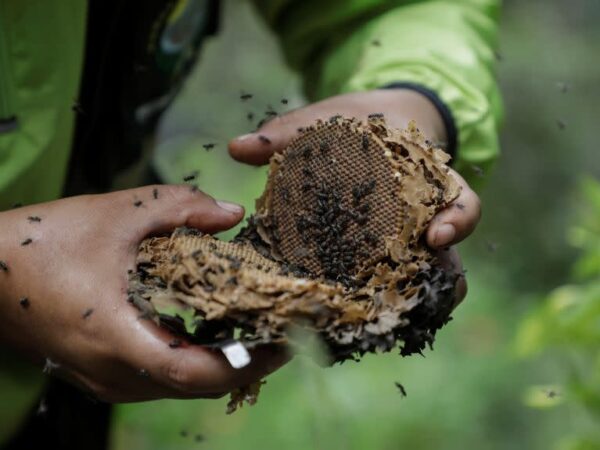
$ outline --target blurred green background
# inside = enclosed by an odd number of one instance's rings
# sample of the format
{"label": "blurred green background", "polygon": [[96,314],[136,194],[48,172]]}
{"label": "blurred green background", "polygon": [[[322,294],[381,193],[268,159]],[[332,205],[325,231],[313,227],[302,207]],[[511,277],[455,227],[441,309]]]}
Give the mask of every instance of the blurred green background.
{"label": "blurred green background", "polygon": [[[550,1],[505,1],[502,25],[498,72],[505,99],[506,115],[502,136],[503,155],[482,195],[484,216],[476,232],[461,248],[471,290],[450,324],[440,332],[435,350],[422,357],[401,358],[396,354],[368,356],[362,362],[322,369],[300,357],[269,378],[257,405],[226,417],[225,401],[160,401],[119,407],[114,422],[112,441],[115,449],[346,449],[600,449],[600,225],[600,189],[592,179],[600,174],[598,126],[600,115],[600,2],[596,0]],[[246,1],[227,0],[222,33],[206,45],[197,69],[162,125],[154,160],[161,173],[177,182],[184,172],[200,169],[199,186],[215,197],[239,201],[250,211],[265,182],[265,168],[245,167],[232,161],[225,152],[228,138],[251,130],[269,106],[280,112],[303,104],[298,78],[285,67],[275,39],[262,25]],[[200,145],[217,141],[217,148],[208,154]],[[393,382],[402,382],[409,396],[403,398]],[[255,97],[247,102],[238,100],[241,92],[251,92]]]}

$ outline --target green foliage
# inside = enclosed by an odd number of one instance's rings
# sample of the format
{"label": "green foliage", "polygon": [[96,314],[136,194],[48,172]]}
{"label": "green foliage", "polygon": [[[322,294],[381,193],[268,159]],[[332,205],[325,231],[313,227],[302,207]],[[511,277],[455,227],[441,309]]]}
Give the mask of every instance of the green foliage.
{"label": "green foliage", "polygon": [[[581,185],[586,202],[582,213],[581,224],[573,229],[570,234],[572,243],[576,244],[582,251],[582,257],[575,263],[574,275],[578,283],[560,287],[551,292],[541,306],[524,321],[517,335],[516,343],[517,351],[521,356],[532,357],[543,352],[552,352],[553,358],[560,358],[566,369],[568,374],[565,380],[564,393],[561,388],[554,387],[542,397],[526,396],[526,404],[533,407],[555,406],[564,403],[555,399],[564,396],[572,408],[581,409],[587,417],[567,439],[560,444],[559,449],[600,449],[600,354],[600,183],[587,178]],[[588,422],[591,429],[587,429]]]}

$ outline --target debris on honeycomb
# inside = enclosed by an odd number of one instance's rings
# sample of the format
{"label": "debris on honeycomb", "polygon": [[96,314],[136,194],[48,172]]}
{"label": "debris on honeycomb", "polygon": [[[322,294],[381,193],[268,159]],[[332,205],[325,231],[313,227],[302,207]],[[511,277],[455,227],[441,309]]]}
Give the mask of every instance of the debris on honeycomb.
{"label": "debris on honeycomb", "polygon": [[194,230],[182,228],[167,236],[150,238],[141,243],[138,259],[138,271],[131,276],[130,300],[160,323],[200,344],[218,346],[235,338],[249,348],[262,344],[287,343],[295,326],[321,335],[330,353],[332,362],[358,358],[367,352],[388,351],[399,345],[401,355],[417,354],[433,342],[436,331],[447,322],[455,303],[456,274],[445,271],[424,242],[423,235],[432,217],[458,196],[460,188],[445,164],[449,158],[442,150],[431,147],[412,122],[406,131],[388,128],[382,117],[376,116],[365,123],[337,116],[304,129],[283,152],[271,158],[267,185],[248,224],[232,242],[224,242]]}

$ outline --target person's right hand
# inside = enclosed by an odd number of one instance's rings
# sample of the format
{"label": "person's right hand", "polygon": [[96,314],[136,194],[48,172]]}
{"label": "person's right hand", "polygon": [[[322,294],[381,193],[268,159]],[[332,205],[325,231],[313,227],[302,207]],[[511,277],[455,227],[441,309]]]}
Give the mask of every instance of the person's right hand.
{"label": "person's right hand", "polygon": [[[145,237],[184,225],[214,233],[232,227],[243,217],[243,209],[236,205],[219,202],[186,186],[150,186],[142,188],[101,195],[75,197],[0,213],[0,260],[6,263],[6,271],[0,269],[0,345],[9,346],[41,364],[50,359],[53,373],[74,383],[103,401],[122,402],[167,398],[214,397],[258,380],[285,363],[287,356],[282,349],[264,347],[252,352],[252,362],[243,369],[234,370],[220,353],[200,346],[185,345],[170,349],[169,344],[173,337],[150,321],[139,318],[140,312],[127,302],[128,270],[134,268],[138,245]],[[154,198],[153,189],[158,191],[158,199]]]}

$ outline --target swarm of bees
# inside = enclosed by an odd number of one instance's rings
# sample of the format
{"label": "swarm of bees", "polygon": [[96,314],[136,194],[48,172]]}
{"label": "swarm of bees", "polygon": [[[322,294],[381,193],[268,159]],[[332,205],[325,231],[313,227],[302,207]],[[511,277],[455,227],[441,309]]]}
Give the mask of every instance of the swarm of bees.
{"label": "swarm of bees", "polygon": [[[329,351],[332,363],[358,359],[366,353],[399,349],[402,356],[420,352],[433,343],[436,331],[446,323],[455,304],[454,286],[460,275],[444,270],[423,242],[422,235],[434,215],[459,196],[460,187],[448,173],[447,154],[427,143],[413,123],[407,130],[395,130],[388,127],[382,114],[375,113],[364,123],[337,115],[303,129],[285,150],[271,157],[269,176],[264,193],[257,201],[257,210],[233,242],[224,242],[193,229],[181,228],[167,236],[153,237],[142,242],[137,261],[137,270],[130,274],[129,301],[141,310],[144,316],[170,329],[175,335],[172,346],[200,344],[220,348],[235,339],[248,348],[271,343],[294,343],[290,333],[295,326],[311,330],[320,335]],[[259,385],[236,393],[229,408],[233,411],[243,400],[257,396]]]}

